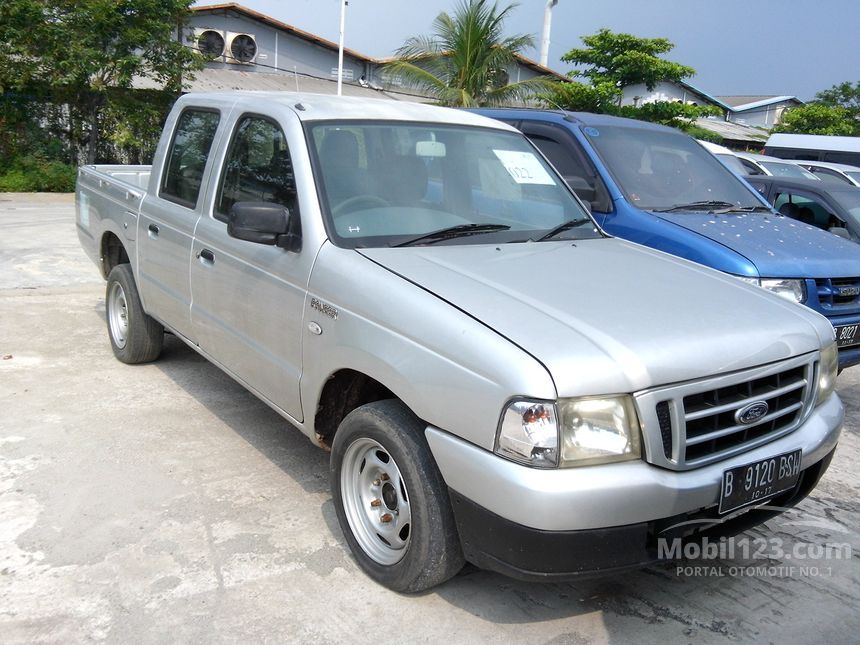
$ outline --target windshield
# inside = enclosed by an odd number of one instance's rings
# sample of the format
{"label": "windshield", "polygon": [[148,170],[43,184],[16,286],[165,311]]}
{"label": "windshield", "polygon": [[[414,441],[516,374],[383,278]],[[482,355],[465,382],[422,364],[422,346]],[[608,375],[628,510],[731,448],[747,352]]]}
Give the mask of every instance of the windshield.
{"label": "windshield", "polygon": [[748,188],[712,154],[707,151],[692,138],[679,132],[617,126],[585,127],[583,131],[606,165],[630,203],[642,209],[667,209],[686,204],[721,202],[743,208],[755,208],[763,205]]}
{"label": "windshield", "polygon": [[860,183],[860,171],[846,171],[845,174],[851,178],[856,182]]}
{"label": "windshield", "polygon": [[817,180],[820,179],[814,174],[794,164],[766,161],[758,162],[774,176],[783,177],[812,179]]}
{"label": "windshield", "polygon": [[550,232],[553,239],[573,239],[601,237],[593,221],[563,182],[521,134],[484,128],[403,122],[348,122],[314,122],[308,126],[317,177],[322,179],[320,194],[329,234],[338,245],[347,247],[404,246],[411,244],[471,244],[537,241]]}

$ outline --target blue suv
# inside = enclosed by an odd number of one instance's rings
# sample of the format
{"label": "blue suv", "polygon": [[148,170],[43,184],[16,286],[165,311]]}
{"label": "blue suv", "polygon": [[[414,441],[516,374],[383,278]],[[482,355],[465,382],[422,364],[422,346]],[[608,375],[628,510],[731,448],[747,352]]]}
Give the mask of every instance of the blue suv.
{"label": "blue suv", "polygon": [[692,138],[670,127],[604,115],[523,109],[477,109],[472,111],[507,123],[521,130],[539,148],[584,202],[589,205],[596,220],[610,234],[709,266],[760,286],[793,301],[803,303],[827,317],[835,328],[841,369],[860,362],[860,247],[831,234],[777,213],[755,190],[725,167]]}

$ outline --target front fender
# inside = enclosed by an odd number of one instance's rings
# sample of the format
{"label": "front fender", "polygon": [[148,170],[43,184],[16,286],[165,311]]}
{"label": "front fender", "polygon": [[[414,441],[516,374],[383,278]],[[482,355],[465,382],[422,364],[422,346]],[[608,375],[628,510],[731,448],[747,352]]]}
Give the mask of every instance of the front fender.
{"label": "front fender", "polygon": [[[556,390],[548,371],[536,359],[488,327],[438,297],[392,273],[353,250],[341,249],[327,243],[323,247],[313,269],[304,316],[302,408],[315,411],[321,391],[331,374],[341,369],[353,369],[377,380],[394,393],[422,419],[485,449],[492,450],[501,409],[513,395],[555,400]],[[307,415],[305,431],[313,437],[313,414]],[[310,326],[322,333],[311,333]]]}

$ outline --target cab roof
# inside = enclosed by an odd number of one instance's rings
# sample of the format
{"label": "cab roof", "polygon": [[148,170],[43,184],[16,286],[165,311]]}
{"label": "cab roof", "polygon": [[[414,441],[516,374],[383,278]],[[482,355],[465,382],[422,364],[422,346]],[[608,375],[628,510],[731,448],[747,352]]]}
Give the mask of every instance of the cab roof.
{"label": "cab roof", "polygon": [[371,98],[339,96],[297,92],[233,91],[232,92],[188,93],[179,100],[184,104],[207,106],[224,105],[247,107],[249,111],[259,108],[261,103],[275,103],[293,110],[300,120],[307,122],[314,121],[347,119],[352,120],[371,120],[404,121],[458,125],[469,125],[515,131],[512,127],[489,118],[461,110],[410,102]]}

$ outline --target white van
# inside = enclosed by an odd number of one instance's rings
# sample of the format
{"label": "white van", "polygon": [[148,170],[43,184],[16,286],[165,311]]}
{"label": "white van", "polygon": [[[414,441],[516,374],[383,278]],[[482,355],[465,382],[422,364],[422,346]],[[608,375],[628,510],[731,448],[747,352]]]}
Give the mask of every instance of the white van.
{"label": "white van", "polygon": [[860,137],[795,134],[778,133],[770,136],[764,150],[765,154],[785,159],[810,160],[823,161],[860,166]]}

